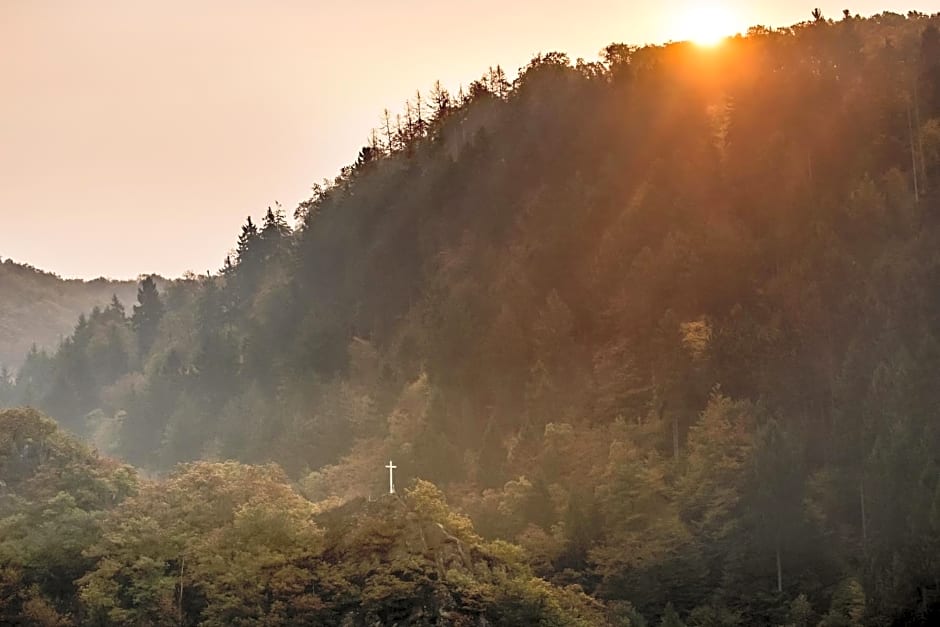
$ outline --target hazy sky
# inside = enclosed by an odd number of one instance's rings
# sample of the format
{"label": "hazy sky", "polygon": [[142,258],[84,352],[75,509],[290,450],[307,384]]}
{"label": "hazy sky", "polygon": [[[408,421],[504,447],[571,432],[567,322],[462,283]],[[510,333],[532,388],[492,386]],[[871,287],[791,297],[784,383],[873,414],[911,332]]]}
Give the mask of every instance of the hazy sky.
{"label": "hazy sky", "polygon": [[[131,277],[155,271],[168,276],[218,269],[247,214],[257,215],[277,200],[290,212],[315,183],[352,161],[385,106],[396,112],[417,87],[425,90],[438,78],[451,89],[479,77],[490,65],[500,64],[512,75],[537,52],[558,50],[593,61],[608,42],[655,43],[688,37],[682,16],[704,3],[585,0],[566,2],[542,0],[456,2],[452,0],[243,1],[239,0],[0,0],[0,255],[71,277]],[[807,18],[814,2],[728,0],[716,3],[735,16],[737,31],[755,23],[781,27]],[[818,2],[826,15],[839,16],[844,5],[863,16],[884,10],[936,12],[936,1],[864,1],[848,3]]]}

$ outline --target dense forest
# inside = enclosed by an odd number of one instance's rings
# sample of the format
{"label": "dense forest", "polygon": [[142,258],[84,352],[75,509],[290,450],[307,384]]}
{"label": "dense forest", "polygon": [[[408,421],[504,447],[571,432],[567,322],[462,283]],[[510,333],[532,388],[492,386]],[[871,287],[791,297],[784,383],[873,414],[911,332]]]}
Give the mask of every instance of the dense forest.
{"label": "dense forest", "polygon": [[482,616],[491,624],[599,625],[605,621],[605,608],[576,586],[554,587],[534,576],[519,548],[502,541],[485,542],[474,530],[470,520],[447,507],[439,488],[418,480],[404,495],[371,502],[359,500],[319,507],[298,493],[277,466],[202,462],[181,466],[162,482],[146,481],[126,465],[99,457],[33,410],[0,410],[0,469],[7,482],[0,485],[0,623],[7,625],[66,625],[70,624],[173,625],[198,623],[202,625],[353,625],[430,624],[475,625]]}
{"label": "dense forest", "polygon": [[0,368],[6,367],[9,375],[21,364],[33,343],[40,349],[54,350],[62,338],[70,335],[80,314],[89,312],[95,306],[105,307],[114,296],[125,303],[133,300],[136,287],[135,281],[113,281],[102,278],[91,281],[67,280],[9,259],[0,259],[0,347]]}
{"label": "dense forest", "polygon": [[[940,49],[940,15],[821,16],[785,29],[755,28],[716,47],[609,45],[596,63],[552,53],[536,56],[511,82],[499,67],[454,96],[438,85],[381,122],[356,160],[295,210],[296,229],[279,206],[246,224],[219,273],[159,285],[145,279],[129,311],[118,301],[83,318],[54,354],[31,352],[16,375],[0,383],[0,405],[33,405],[96,448],[95,454],[31,410],[7,410],[0,439],[0,619],[44,624],[653,625],[908,625],[940,621]],[[386,460],[397,463],[399,495],[387,496]],[[109,457],[140,467],[146,478]]]}

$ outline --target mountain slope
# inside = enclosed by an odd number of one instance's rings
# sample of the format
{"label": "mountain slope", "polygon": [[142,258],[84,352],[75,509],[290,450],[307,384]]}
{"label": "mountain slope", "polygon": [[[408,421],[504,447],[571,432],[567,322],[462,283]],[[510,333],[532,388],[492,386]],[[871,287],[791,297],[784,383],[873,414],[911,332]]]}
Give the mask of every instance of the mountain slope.
{"label": "mountain slope", "polygon": [[[393,458],[404,483],[418,477],[436,482],[486,536],[523,545],[533,571],[559,585],[577,584],[611,605],[629,602],[654,621],[677,613],[696,624],[928,624],[940,619],[940,435],[936,378],[940,355],[940,16],[913,14],[809,22],[780,30],[757,28],[712,50],[679,43],[660,47],[608,46],[600,63],[572,62],[562,54],[539,55],[510,84],[496,68],[455,99],[438,90],[385,129],[336,180],[299,207],[300,228],[292,233],[283,215],[271,210],[260,225],[248,222],[221,276],[183,281],[152,297],[132,320],[117,311],[85,320],[50,363],[29,362],[11,397],[29,398],[106,449],[156,470],[199,457],[279,462],[311,499],[368,497],[382,491],[384,462]],[[135,337],[140,358],[121,361],[106,357]]]}
{"label": "mountain slope", "polygon": [[51,350],[56,348],[60,340],[72,333],[77,315],[90,312],[94,306],[106,306],[115,294],[122,303],[132,303],[136,294],[136,282],[99,279],[91,281],[67,280],[8,259],[0,263],[0,364],[12,369],[20,366],[32,344]]}

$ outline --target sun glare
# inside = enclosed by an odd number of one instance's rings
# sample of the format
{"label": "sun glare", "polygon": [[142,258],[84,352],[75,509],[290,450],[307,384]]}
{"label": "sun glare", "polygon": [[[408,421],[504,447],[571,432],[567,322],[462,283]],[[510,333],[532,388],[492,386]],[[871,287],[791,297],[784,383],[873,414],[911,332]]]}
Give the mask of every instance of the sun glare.
{"label": "sun glare", "polygon": [[681,39],[688,40],[702,46],[714,46],[718,44],[725,38],[735,33],[735,22],[733,14],[725,8],[717,5],[705,5],[691,8],[684,13],[682,20]]}

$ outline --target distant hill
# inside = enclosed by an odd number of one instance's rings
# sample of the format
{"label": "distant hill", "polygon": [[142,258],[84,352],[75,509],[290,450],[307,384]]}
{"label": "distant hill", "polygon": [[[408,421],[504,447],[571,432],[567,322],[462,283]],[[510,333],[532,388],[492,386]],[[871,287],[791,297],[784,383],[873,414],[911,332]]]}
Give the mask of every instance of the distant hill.
{"label": "distant hill", "polygon": [[33,343],[40,347],[54,349],[61,338],[70,334],[74,329],[76,317],[81,313],[90,311],[95,305],[106,305],[115,294],[127,307],[136,299],[137,281],[115,281],[101,278],[90,281],[64,279],[56,275],[8,259],[0,263],[0,364],[13,368],[18,367]]}

